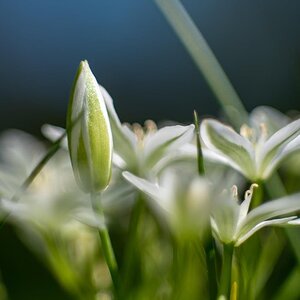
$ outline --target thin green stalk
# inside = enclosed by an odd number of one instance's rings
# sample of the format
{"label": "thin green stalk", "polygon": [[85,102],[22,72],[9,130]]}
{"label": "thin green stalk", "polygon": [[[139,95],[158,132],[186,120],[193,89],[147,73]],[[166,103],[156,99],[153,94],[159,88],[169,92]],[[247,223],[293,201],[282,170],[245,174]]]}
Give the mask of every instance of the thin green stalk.
{"label": "thin green stalk", "polygon": [[[105,221],[104,224],[98,231],[101,242],[101,246],[105,260],[109,269],[114,287],[116,294],[119,292],[119,276],[118,267],[114,252],[109,234]],[[91,201],[93,209],[95,213],[97,212],[103,219],[105,218],[103,210],[101,205],[101,201],[99,201],[99,195],[100,194],[91,193]],[[100,205],[96,205],[96,200],[97,202],[98,200]]]}
{"label": "thin green stalk", "polygon": [[202,73],[230,121],[238,128],[244,123],[248,121],[247,113],[238,95],[234,89],[230,81],[203,36],[179,0],[154,0],[185,47]]}
{"label": "thin green stalk", "polygon": [[[206,243],[204,248],[205,252],[206,262],[208,275],[209,293],[210,299],[216,299],[217,289],[217,285],[216,256],[216,252],[213,238],[212,231],[210,224],[208,224],[207,234],[207,238]],[[194,110],[194,120],[196,137],[197,153],[197,161],[198,173],[200,177],[205,175],[204,163],[201,144],[200,138],[199,123],[198,113]]]}
{"label": "thin green stalk", "polygon": [[201,177],[202,174],[203,176],[205,172],[204,165],[204,161],[203,157],[201,144],[200,137],[199,120],[197,112],[194,109],[194,120],[196,137],[197,153],[197,160],[198,172]]}
{"label": "thin green stalk", "polygon": [[124,291],[133,287],[134,284],[137,284],[136,279],[140,281],[141,280],[140,267],[140,259],[138,245],[139,230],[139,226],[144,209],[144,199],[140,193],[137,198],[134,206],[131,213],[128,231],[128,239],[127,237],[128,242],[126,246],[124,264],[124,274],[123,278],[122,287]]}
{"label": "thin green stalk", "polygon": [[212,236],[211,228],[209,228],[209,234],[205,247],[205,253],[207,269],[208,278],[209,292],[209,296],[211,300],[216,299],[217,291],[217,275],[216,268],[217,270],[216,261],[216,254],[213,237]]}
{"label": "thin green stalk", "polygon": [[228,299],[229,299],[230,295],[231,285],[231,281],[232,263],[234,247],[232,244],[224,244],[223,247],[223,258],[222,265],[220,282],[218,295],[219,297],[223,295],[224,296]]}

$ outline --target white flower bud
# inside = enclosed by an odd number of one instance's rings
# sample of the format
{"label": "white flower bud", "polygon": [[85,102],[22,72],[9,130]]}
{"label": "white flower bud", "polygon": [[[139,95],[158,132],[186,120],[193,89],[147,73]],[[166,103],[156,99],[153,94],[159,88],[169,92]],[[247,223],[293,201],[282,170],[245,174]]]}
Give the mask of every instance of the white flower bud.
{"label": "white flower bud", "polygon": [[71,160],[75,177],[78,184],[85,192],[98,192],[106,188],[109,183],[111,175],[112,154],[113,146],[111,129],[105,104],[102,94],[96,79],[90,69],[87,61],[82,61],[79,66],[70,99],[67,116],[67,129],[68,143]]}

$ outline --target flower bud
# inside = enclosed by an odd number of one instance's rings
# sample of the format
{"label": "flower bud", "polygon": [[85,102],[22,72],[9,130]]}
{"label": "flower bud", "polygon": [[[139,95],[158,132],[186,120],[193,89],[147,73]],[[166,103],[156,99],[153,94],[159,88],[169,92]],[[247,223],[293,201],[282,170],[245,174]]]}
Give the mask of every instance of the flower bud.
{"label": "flower bud", "polygon": [[68,144],[74,175],[79,186],[86,192],[98,192],[105,189],[109,183],[111,175],[112,153],[113,146],[111,129],[105,104],[103,97],[96,79],[90,69],[87,61],[82,61],[79,66],[74,83],[68,107],[67,120],[66,129],[67,127]]}

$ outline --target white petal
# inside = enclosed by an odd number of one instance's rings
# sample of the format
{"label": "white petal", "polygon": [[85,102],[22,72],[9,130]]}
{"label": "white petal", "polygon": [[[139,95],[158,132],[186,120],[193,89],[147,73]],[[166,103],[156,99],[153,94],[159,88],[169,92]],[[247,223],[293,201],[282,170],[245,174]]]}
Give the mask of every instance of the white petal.
{"label": "white petal", "polygon": [[218,153],[213,150],[203,147],[202,150],[203,155],[204,159],[214,163],[220,163],[229,166],[231,166],[234,168],[235,169],[240,171],[241,173],[240,167],[235,164],[232,166],[232,162],[231,160],[221,154]]}
{"label": "white petal", "polygon": [[118,153],[128,165],[136,164],[135,150],[134,152],[136,141],[134,133],[130,131],[127,127],[122,126],[114,107],[112,99],[106,90],[100,85],[101,92],[103,95],[107,109],[111,126],[113,136],[114,146],[114,151]]}
{"label": "white petal", "polygon": [[160,195],[161,191],[159,190],[158,186],[146,180],[136,176],[129,172],[126,171],[122,173],[122,174],[125,179],[132,184],[137,188],[152,198],[159,201],[161,199]]}
{"label": "white petal", "polygon": [[248,215],[246,219],[240,227],[240,231],[239,235],[243,235],[253,228],[261,222],[265,221],[272,218],[289,214],[294,213],[300,210],[300,193],[292,195],[268,202],[267,202],[252,210]]}
{"label": "white petal", "polygon": [[92,227],[98,229],[103,229],[105,226],[105,220],[103,216],[100,216],[96,214],[95,213],[92,209],[88,210],[87,208],[82,208],[73,212],[73,217],[80,222],[90,227]]}
{"label": "white petal", "polygon": [[235,236],[238,222],[239,212],[239,206],[237,202],[233,200],[228,193],[222,197],[215,202],[212,211],[212,217],[214,221],[214,227],[217,228],[216,232],[221,241],[225,243],[229,243],[232,242]]}
{"label": "white petal", "polygon": [[299,226],[300,224],[300,218],[297,218],[288,222],[288,225],[294,225]]}
{"label": "white petal", "polygon": [[267,166],[263,173],[263,178],[267,178],[272,172],[276,167],[276,166],[290,155],[298,151],[300,151],[300,135],[298,135],[298,136],[288,143],[279,149],[278,152],[272,160]]}
{"label": "white petal", "polygon": [[195,160],[197,156],[197,149],[195,145],[189,144],[185,144],[185,145],[181,147],[177,150],[171,151],[173,152],[168,153],[155,164],[152,169],[152,173],[155,175],[159,174],[160,172],[173,163],[178,161],[182,161]]}
{"label": "white petal", "polygon": [[239,227],[246,218],[249,210],[250,205],[253,195],[254,189],[258,187],[258,185],[256,184],[252,184],[249,191],[248,189],[245,193],[245,200],[241,203],[240,207],[239,218],[238,225]]}
{"label": "white petal", "polygon": [[[49,140],[52,142],[56,142],[64,133],[65,135],[65,129],[61,127],[56,126],[49,124],[44,124],[41,129],[42,134]],[[61,143],[61,145],[64,149],[68,149],[67,142],[67,137],[65,137]]]}
{"label": "white petal", "polygon": [[230,166],[243,173],[246,177],[251,178],[255,178],[256,174],[256,171],[254,159],[254,152],[253,145],[245,138],[236,133],[231,127],[226,126],[219,122],[215,120],[211,119],[207,119],[202,122],[200,130],[202,139],[207,147],[225,158],[228,162]]}
{"label": "white petal", "polygon": [[288,217],[284,218],[270,220],[261,222],[248,231],[243,235],[239,236],[237,240],[236,241],[235,246],[237,247],[250,237],[256,232],[262,228],[268,226],[280,225],[285,224],[291,224],[289,223],[297,217],[293,216],[292,217]]}
{"label": "white petal", "polygon": [[[281,156],[278,154],[283,152],[285,146],[298,136],[300,132],[300,118],[284,127],[272,135],[263,146],[261,151],[259,154],[258,152],[257,163],[260,166],[259,173],[265,173],[264,170],[266,170],[277,154],[276,163],[273,163],[274,167],[281,160]],[[272,171],[270,170],[263,175],[267,175]]]}
{"label": "white petal", "polygon": [[194,125],[184,126],[177,125],[173,126],[168,126],[164,127],[153,134],[145,137],[144,150],[145,158],[148,164],[152,165],[158,161],[167,151],[171,151],[172,149],[176,149],[192,140],[194,132]]}
{"label": "white petal", "polygon": [[269,135],[271,135],[283,127],[290,123],[290,118],[288,117],[284,114],[272,107],[266,106],[257,106],[251,113],[249,117],[251,127],[255,129],[257,131],[255,132],[260,132],[260,128],[261,124],[265,124],[268,131],[267,133],[269,137]]}
{"label": "white petal", "polygon": [[113,157],[112,159],[114,166],[115,166],[120,169],[123,170],[126,168],[126,163],[117,153],[113,153]]}
{"label": "white petal", "polygon": [[[146,180],[136,176],[126,171],[122,173],[124,178],[132,184],[141,191],[145,193],[148,196],[155,201],[150,201],[149,203],[156,211],[158,206],[160,210],[158,213],[170,214],[171,212],[169,208],[169,202],[173,199],[166,198],[167,193],[172,191],[165,190],[165,189],[154,184]],[[155,204],[155,206],[152,205]]]}

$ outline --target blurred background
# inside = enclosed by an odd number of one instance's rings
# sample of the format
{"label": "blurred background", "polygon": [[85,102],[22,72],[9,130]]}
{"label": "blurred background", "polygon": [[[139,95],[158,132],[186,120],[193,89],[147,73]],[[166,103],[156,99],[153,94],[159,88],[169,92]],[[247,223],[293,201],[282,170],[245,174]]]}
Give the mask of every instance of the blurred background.
{"label": "blurred background", "polygon": [[[48,123],[64,126],[70,88],[80,60],[87,59],[99,82],[107,89],[114,99],[116,108],[122,121],[141,122],[149,118],[159,121],[172,119],[181,122],[191,122],[193,108],[201,115],[218,115],[220,111],[217,102],[196,67],[152,0],[124,0],[120,1],[98,0],[81,1],[77,0],[0,0],[0,129],[17,128],[39,135],[41,124]],[[300,108],[300,2],[296,0],[285,1],[277,0],[253,1],[187,0],[183,3],[204,35],[249,111],[258,105],[270,105],[284,112]],[[10,299],[69,299],[43,266],[30,253],[17,238],[11,227],[7,226],[0,233],[0,271]],[[45,295],[46,288],[49,293]]]}

